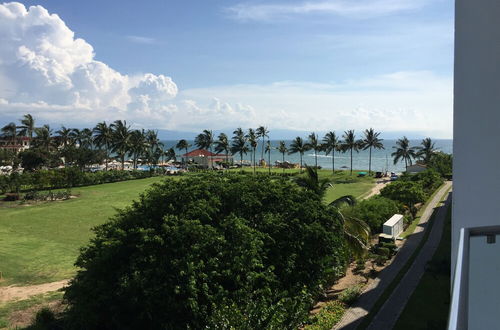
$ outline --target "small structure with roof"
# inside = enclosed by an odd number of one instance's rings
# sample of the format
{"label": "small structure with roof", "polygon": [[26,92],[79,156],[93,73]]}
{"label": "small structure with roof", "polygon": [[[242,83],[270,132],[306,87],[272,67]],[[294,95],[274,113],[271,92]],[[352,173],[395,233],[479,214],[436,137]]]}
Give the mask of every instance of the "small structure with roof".
{"label": "small structure with roof", "polygon": [[403,232],[404,228],[404,219],[403,215],[399,214],[394,214],[392,217],[383,224],[383,232],[384,238],[387,237],[391,237],[389,238],[395,239]]}
{"label": "small structure with roof", "polygon": [[407,166],[406,172],[409,174],[414,174],[422,172],[426,170],[427,170],[427,166],[423,164],[419,163],[415,163],[417,164],[414,164]]}
{"label": "small structure with roof", "polygon": [[182,155],[183,162],[192,162],[205,167],[215,167],[218,163],[225,162],[232,162],[233,158],[231,154],[227,155],[223,154],[216,154],[204,149],[197,149]]}

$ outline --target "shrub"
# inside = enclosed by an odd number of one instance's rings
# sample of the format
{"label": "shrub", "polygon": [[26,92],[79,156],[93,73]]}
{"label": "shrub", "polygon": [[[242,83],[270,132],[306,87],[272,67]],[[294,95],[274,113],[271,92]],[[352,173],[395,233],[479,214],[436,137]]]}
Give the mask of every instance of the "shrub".
{"label": "shrub", "polygon": [[375,263],[379,266],[383,266],[388,260],[389,259],[388,256],[384,255],[377,255],[375,258]]}
{"label": "shrub", "polygon": [[18,193],[7,193],[6,195],[5,193],[4,201],[16,201],[20,199],[20,197]]}
{"label": "shrub", "polygon": [[438,172],[432,169],[428,169],[428,170],[421,172],[411,176],[411,180],[415,182],[420,182],[423,188],[427,195],[429,195],[440,186],[441,186],[444,181]]}
{"label": "shrub", "polygon": [[338,301],[328,301],[322,308],[319,312],[310,319],[309,324],[304,327],[305,329],[310,330],[329,330],[340,321],[345,311],[346,307],[342,302]]}
{"label": "shrub", "polygon": [[356,285],[346,289],[339,294],[339,300],[344,303],[348,305],[350,305],[356,301],[361,294],[362,292],[362,286],[360,285]]}
{"label": "shrub", "polygon": [[396,201],[379,196],[375,196],[365,200],[361,201],[351,207],[351,209],[347,211],[353,217],[362,220],[369,225],[372,233],[381,233],[383,223],[389,219],[393,215],[402,211],[402,205]]}
{"label": "shrub", "polygon": [[362,272],[365,268],[365,266],[366,260],[362,259],[356,261],[356,265],[354,269],[352,270],[356,273]]}
{"label": "shrub", "polygon": [[407,181],[396,181],[381,189],[381,196],[400,202],[406,205],[411,208],[417,203],[425,201],[426,195],[423,189],[421,182]]}
{"label": "shrub", "polygon": [[388,257],[391,255],[391,251],[388,248],[384,247],[378,247],[377,250],[377,254],[380,255]]}
{"label": "shrub", "polygon": [[332,215],[331,207],[324,205],[318,196],[295,185],[287,179],[255,176],[206,174],[179,181],[168,180],[155,185],[130,207],[121,211],[109,222],[95,229],[96,237],[82,251],[76,263],[80,270],[66,290],[65,297],[69,305],[67,317],[70,322],[81,328],[113,329],[118,328],[230,328],[296,328],[305,318],[313,297],[319,293],[321,285],[337,277],[345,268],[347,253],[344,245],[341,221]]}
{"label": "shrub", "polygon": [[386,242],[382,243],[379,245],[383,248],[385,248],[389,250],[391,255],[394,254],[397,248],[396,244],[392,243],[384,243]]}

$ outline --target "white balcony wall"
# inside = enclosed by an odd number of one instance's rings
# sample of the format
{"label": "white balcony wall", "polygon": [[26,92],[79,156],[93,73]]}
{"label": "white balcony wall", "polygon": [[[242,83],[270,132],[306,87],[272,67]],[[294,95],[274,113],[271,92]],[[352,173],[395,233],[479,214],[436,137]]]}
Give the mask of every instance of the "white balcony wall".
{"label": "white balcony wall", "polygon": [[500,225],[500,0],[456,0],[455,43],[454,110],[454,167],[452,253],[452,268],[454,270],[460,227]]}

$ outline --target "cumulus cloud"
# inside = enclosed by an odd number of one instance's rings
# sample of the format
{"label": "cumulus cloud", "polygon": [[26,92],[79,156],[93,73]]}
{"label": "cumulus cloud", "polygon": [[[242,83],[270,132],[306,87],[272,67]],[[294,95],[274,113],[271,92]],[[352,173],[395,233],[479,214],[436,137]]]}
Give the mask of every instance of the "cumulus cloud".
{"label": "cumulus cloud", "polygon": [[177,95],[177,86],[169,76],[149,74],[131,76],[118,72],[102,62],[95,60],[94,48],[81,38],[75,38],[75,35],[58,15],[49,13],[43,6],[32,6],[28,8],[19,3],[0,4],[0,97],[13,108],[22,108],[23,104],[29,106],[37,103],[47,110],[51,108],[55,111],[64,107],[71,109],[93,111],[102,115],[103,111],[133,114],[138,112],[143,116],[155,117],[159,113],[164,115],[175,111],[175,106],[164,103]]}

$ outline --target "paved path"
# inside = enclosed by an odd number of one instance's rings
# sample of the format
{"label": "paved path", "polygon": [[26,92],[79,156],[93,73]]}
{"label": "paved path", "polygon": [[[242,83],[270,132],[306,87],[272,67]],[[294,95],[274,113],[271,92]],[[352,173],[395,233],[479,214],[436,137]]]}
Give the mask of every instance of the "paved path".
{"label": "paved path", "polygon": [[390,265],[380,272],[377,278],[369,285],[365,289],[363,293],[356,303],[352,307],[348,309],[339,323],[333,329],[356,329],[363,319],[371,309],[380,296],[394,279],[399,272],[403,267],[414,252],[422,239],[424,231],[431,216],[435,208],[439,203],[444,194],[451,186],[451,181],[447,181],[435,195],[424,211],[420,219],[419,223],[414,232],[407,240]]}

